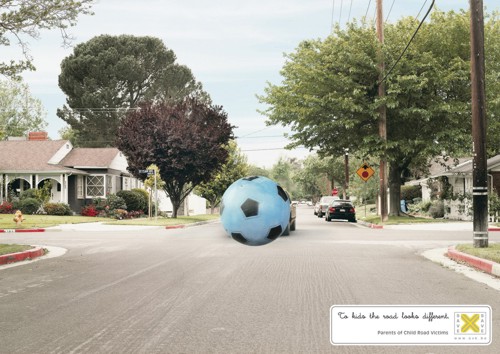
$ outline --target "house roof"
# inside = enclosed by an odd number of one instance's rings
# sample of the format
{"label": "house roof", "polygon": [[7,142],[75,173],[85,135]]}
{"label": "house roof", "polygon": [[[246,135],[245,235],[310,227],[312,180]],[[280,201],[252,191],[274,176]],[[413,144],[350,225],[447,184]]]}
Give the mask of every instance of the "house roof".
{"label": "house roof", "polygon": [[71,169],[60,165],[47,163],[68,141],[66,140],[55,140],[35,141],[25,140],[23,141],[15,140],[13,141],[0,141],[0,171],[12,173],[37,172],[75,172]]}
{"label": "house roof", "polygon": [[[448,171],[438,174],[434,177],[440,176],[444,176],[457,175],[461,174],[463,175],[472,174],[473,170],[473,158],[468,158],[467,160],[461,163],[455,167],[448,170]],[[500,155],[497,155],[488,159],[486,163],[487,165],[487,170],[490,171],[496,167],[500,166]]]}
{"label": "house roof", "polygon": [[119,153],[119,150],[116,148],[74,148],[60,163],[61,165],[69,167],[80,168],[108,168]]}

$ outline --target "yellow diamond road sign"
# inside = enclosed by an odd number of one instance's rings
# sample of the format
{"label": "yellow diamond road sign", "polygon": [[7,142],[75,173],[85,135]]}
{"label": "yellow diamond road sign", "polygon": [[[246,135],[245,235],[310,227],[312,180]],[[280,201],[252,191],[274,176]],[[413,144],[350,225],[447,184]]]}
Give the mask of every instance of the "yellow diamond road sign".
{"label": "yellow diamond road sign", "polygon": [[367,163],[363,163],[363,164],[357,171],[358,176],[363,180],[366,182],[369,179],[373,176],[375,172]]}

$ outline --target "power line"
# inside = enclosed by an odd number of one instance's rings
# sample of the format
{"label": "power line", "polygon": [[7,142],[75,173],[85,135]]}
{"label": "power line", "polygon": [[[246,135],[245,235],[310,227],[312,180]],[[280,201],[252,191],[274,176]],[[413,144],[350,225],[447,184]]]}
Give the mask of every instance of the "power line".
{"label": "power line", "polygon": [[343,7],[343,0],[341,0],[340,7],[339,21],[339,25],[341,23],[341,19]]}
{"label": "power line", "polygon": [[235,137],[235,139],[248,139],[265,138],[282,138],[285,136],[281,135],[271,135],[267,136],[262,136],[246,137]]}
{"label": "power line", "polygon": [[409,47],[411,43],[420,29],[422,25],[432,9],[435,2],[435,0],[433,0],[430,6],[422,20],[420,22],[418,26],[413,35],[400,55],[396,61],[380,82],[383,82],[389,75],[402,58],[405,53]]}
{"label": "power line", "polygon": [[427,2],[427,0],[425,0],[424,3],[420,9],[416,17],[417,20],[424,7]]}
{"label": "power line", "polygon": [[[290,150],[283,147],[279,147],[275,148],[269,148],[251,149],[243,149],[240,151],[245,152],[249,152],[264,151],[268,151],[285,150]],[[299,146],[294,148],[295,149],[309,149],[303,146]]]}
{"label": "power line", "polygon": [[349,9],[348,18],[347,22],[349,23],[350,21],[352,6],[352,4],[353,0],[350,0],[350,5]]}
{"label": "power line", "polygon": [[331,23],[331,34],[333,31],[334,15],[335,5],[335,0],[331,0],[333,1],[332,8]]}
{"label": "power line", "polygon": [[395,0],[393,0],[391,5],[387,16],[385,22],[387,22],[392,11],[394,3],[395,3]]}
{"label": "power line", "polygon": [[369,0],[368,6],[365,14],[365,20],[366,20],[369,10],[371,4],[371,0]]}

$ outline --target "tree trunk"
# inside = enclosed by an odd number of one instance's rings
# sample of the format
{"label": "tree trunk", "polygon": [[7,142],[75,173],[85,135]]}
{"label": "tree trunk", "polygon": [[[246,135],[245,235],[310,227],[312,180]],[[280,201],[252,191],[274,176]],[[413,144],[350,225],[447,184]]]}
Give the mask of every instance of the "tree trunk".
{"label": "tree trunk", "polygon": [[180,202],[178,200],[174,200],[172,197],[171,199],[173,211],[172,214],[172,218],[177,218],[178,212],[178,210],[180,206]]}
{"label": "tree trunk", "polygon": [[389,191],[390,195],[389,206],[389,216],[399,216],[401,208],[400,205],[401,191],[401,169],[399,165],[395,162],[391,162],[389,169]]}

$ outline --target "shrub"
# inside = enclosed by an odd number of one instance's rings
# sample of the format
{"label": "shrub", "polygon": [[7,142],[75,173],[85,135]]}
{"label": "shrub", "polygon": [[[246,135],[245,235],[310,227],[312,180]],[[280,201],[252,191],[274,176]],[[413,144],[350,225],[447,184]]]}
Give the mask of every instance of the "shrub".
{"label": "shrub", "polygon": [[96,217],[99,213],[99,211],[97,210],[95,205],[91,204],[91,205],[86,206],[81,209],[81,215],[84,216]]}
{"label": "shrub", "polygon": [[404,186],[401,186],[401,198],[402,200],[411,201],[415,199],[416,198],[421,198],[422,196],[422,190],[421,186],[406,185],[402,185]]}
{"label": "shrub", "polygon": [[143,194],[135,190],[133,191],[124,190],[117,192],[117,196],[122,198],[126,204],[127,208],[127,211],[136,211],[140,210],[143,211],[146,207],[147,209],[147,200],[145,200]]}
{"label": "shrub", "polygon": [[37,212],[41,205],[41,203],[38,199],[34,198],[23,198],[25,199],[21,199],[19,204],[19,208],[23,213],[24,214],[34,214]]}
{"label": "shrub", "polygon": [[70,208],[68,204],[62,203],[45,203],[44,205],[44,209],[47,215],[56,215],[61,216],[68,215],[72,215],[71,209]]}
{"label": "shrub", "polygon": [[0,204],[0,214],[12,214],[15,212],[14,205],[11,203],[7,201],[5,201]]}
{"label": "shrub", "polygon": [[418,214],[422,215],[423,214],[427,214],[428,211],[432,204],[432,202],[428,201],[421,201],[417,203],[408,204],[408,209],[410,214]]}
{"label": "shrub", "polygon": [[444,216],[444,204],[442,200],[437,200],[433,202],[429,209],[429,213],[431,217],[435,219],[438,218],[443,218]]}
{"label": "shrub", "polygon": [[110,210],[122,209],[126,210],[127,206],[125,200],[115,194],[109,194],[106,199],[107,207],[108,205]]}
{"label": "shrub", "polygon": [[141,203],[142,207],[139,209],[135,209],[138,210],[143,210],[146,214],[148,211],[148,206],[149,194],[146,190],[138,188],[134,188],[136,189],[132,189],[132,192],[138,193],[141,197],[142,202]]}
{"label": "shrub", "polygon": [[128,212],[126,217],[129,219],[135,218],[139,218],[143,216],[144,214],[145,213],[141,210],[135,210],[137,211],[132,211]]}
{"label": "shrub", "polygon": [[121,220],[128,217],[127,216],[128,212],[126,210],[122,209],[115,209],[110,213],[110,217],[111,216],[116,219]]}
{"label": "shrub", "polygon": [[37,190],[35,189],[28,189],[23,191],[22,191],[20,195],[20,199],[22,200],[27,199],[37,199]]}

